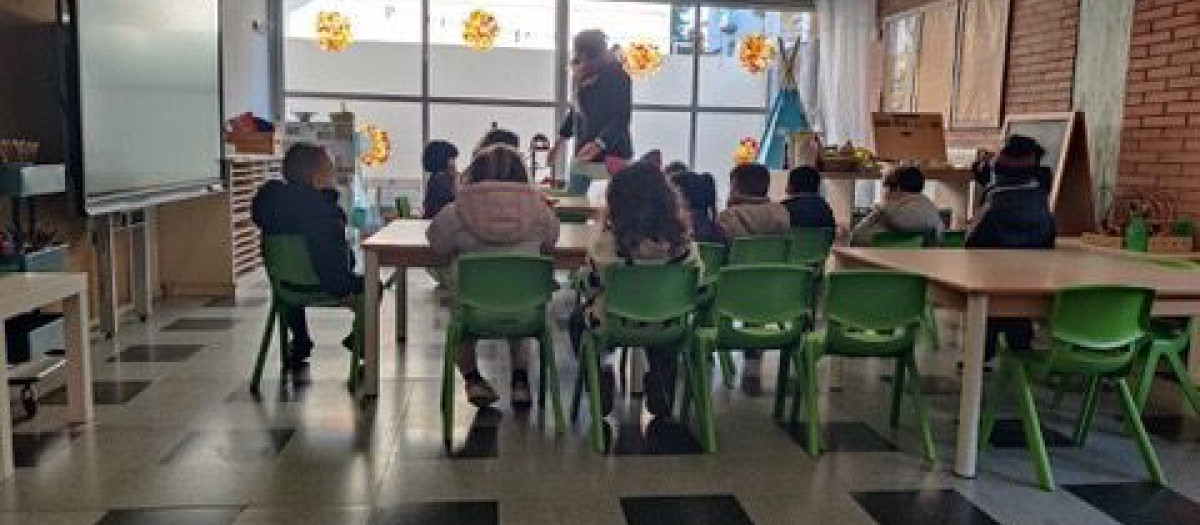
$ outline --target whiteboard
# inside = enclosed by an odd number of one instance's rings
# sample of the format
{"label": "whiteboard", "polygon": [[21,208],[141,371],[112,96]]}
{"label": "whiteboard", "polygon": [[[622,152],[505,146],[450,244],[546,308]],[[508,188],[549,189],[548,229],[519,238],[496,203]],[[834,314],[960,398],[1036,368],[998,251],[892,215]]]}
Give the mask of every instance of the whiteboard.
{"label": "whiteboard", "polygon": [[1039,118],[1026,120],[1018,120],[1014,119],[1009,121],[1005,133],[1005,141],[1012,135],[1023,135],[1033,138],[1047,151],[1041,165],[1057,172],[1064,155],[1067,144],[1067,136],[1072,127],[1072,118],[1070,114],[1065,114],[1060,116],[1047,116],[1043,119]]}
{"label": "whiteboard", "polygon": [[147,203],[167,201],[194,195],[198,190],[220,184],[221,130],[222,125],[219,29],[219,0],[91,0],[76,2],[73,22],[77,38],[80,165],[86,211],[93,214],[144,207]]}

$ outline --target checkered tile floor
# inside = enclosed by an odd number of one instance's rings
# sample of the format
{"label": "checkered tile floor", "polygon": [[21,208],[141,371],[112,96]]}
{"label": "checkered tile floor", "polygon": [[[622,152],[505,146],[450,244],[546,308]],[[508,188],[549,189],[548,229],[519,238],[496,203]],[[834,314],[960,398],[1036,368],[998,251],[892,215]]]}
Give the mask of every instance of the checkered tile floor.
{"label": "checkered tile floor", "polygon": [[[516,413],[504,402],[489,410],[476,410],[458,396],[453,449],[442,447],[438,403],[442,331],[447,319],[422,274],[413,271],[409,302],[411,340],[398,352],[385,325],[384,378],[378,402],[359,412],[343,385],[348,356],[339,344],[349,322],[348,312],[313,310],[309,317],[318,345],[308,373],[280,378],[272,366],[261,396],[252,396],[245,387],[266,314],[265,286],[248,281],[237,299],[178,301],[163,305],[149,322],[125,324],[119,339],[93,344],[98,422],[85,426],[66,426],[62,390],[46,384],[39,415],[16,425],[17,475],[0,485],[0,525],[62,525],[573,524],[829,524],[847,525],[974,524],[1200,525],[1200,420],[1184,410],[1170,382],[1159,381],[1147,421],[1173,486],[1168,490],[1149,484],[1133,443],[1122,435],[1114,398],[1104,396],[1099,428],[1084,449],[1071,446],[1068,439],[1078,395],[1052,411],[1041,395],[1047,440],[1061,490],[1047,494],[1037,489],[1018,421],[1003,418],[976,480],[959,479],[950,473],[958,380],[953,363],[959,354],[950,340],[939,353],[921,352],[924,388],[930,395],[941,464],[926,464],[910,412],[894,430],[887,423],[890,364],[867,361],[845,363],[842,388],[826,389],[820,404],[830,451],[817,460],[806,456],[798,430],[775,424],[770,416],[771,391],[754,397],[714,384],[721,451],[703,456],[692,427],[675,421],[651,420],[636,397],[624,397],[609,425],[610,454],[596,455],[586,444],[587,413],[563,436],[540,424],[538,414]],[[500,345],[486,345],[481,353],[483,371],[506,395],[507,353]],[[577,369],[564,336],[557,340],[564,392],[570,393]],[[765,360],[763,385],[773,385],[773,358]],[[564,294],[554,308],[561,320],[570,301]],[[953,317],[946,316],[943,336],[954,336]],[[393,319],[390,295],[384,302],[383,320]]]}

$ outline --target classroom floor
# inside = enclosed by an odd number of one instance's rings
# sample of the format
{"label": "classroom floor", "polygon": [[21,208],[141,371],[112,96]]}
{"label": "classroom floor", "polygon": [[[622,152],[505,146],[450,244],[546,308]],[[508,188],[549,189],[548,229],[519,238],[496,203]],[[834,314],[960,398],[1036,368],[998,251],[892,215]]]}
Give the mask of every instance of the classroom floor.
{"label": "classroom floor", "polygon": [[[279,382],[274,365],[261,400],[252,398],[246,384],[267,311],[267,290],[263,281],[247,282],[237,300],[186,301],[164,304],[148,322],[125,324],[118,340],[93,344],[98,421],[83,427],[65,426],[61,392],[45,392],[41,414],[16,426],[17,475],[0,485],[0,525],[244,525],[391,524],[464,525],[822,524],[855,525],[962,524],[1185,525],[1200,521],[1200,420],[1184,411],[1169,381],[1159,380],[1148,419],[1173,490],[1151,486],[1132,441],[1121,436],[1115,397],[1105,394],[1098,429],[1083,450],[1066,444],[1079,396],[1071,396],[1059,411],[1046,409],[1050,395],[1040,396],[1059,491],[1038,491],[1016,419],[1001,421],[995,451],[983,453],[979,478],[962,480],[947,471],[952,462],[957,383],[953,344],[938,354],[921,352],[941,462],[932,466],[922,459],[912,411],[906,411],[898,431],[887,426],[888,365],[871,361],[846,363],[843,388],[823,395],[822,410],[832,451],[815,460],[770,417],[771,390],[756,398],[715,386],[721,452],[703,456],[692,431],[671,422],[651,422],[635,400],[619,405],[612,454],[598,456],[585,443],[587,416],[563,436],[538,425],[537,414],[514,414],[504,399],[494,410],[477,411],[459,394],[453,454],[441,447],[438,401],[443,329],[447,319],[422,272],[411,273],[410,341],[402,354],[393,351],[391,326],[385,328],[382,392],[372,410],[358,412],[343,386],[349,355],[338,345],[350,320],[347,312],[314,310],[309,316],[318,344],[308,375]],[[483,371],[507,395],[507,351],[488,346]],[[564,392],[569,392],[577,370],[564,336],[558,342]],[[563,318],[570,299],[563,293],[555,311]],[[948,315],[941,329],[945,338],[956,332]],[[383,320],[393,319],[390,295],[385,298]]]}

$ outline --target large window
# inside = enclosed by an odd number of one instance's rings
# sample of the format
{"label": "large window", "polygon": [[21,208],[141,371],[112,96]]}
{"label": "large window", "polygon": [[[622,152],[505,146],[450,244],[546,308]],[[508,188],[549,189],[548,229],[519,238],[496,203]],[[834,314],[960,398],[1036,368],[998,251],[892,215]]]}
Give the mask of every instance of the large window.
{"label": "large window", "polygon": [[[424,141],[437,138],[451,140],[467,153],[492,123],[518,132],[526,142],[538,132],[552,137],[571,97],[566,66],[571,36],[582,29],[603,29],[616,47],[643,40],[656,44],[665,57],[661,69],[652,76],[635,78],[633,131],[636,154],[658,148],[667,158],[687,161],[723,180],[732,163],[733,152],[740,138],[761,136],[764,117],[779,81],[775,70],[756,74],[744,71],[736,53],[738,42],[748,34],[763,33],[773,41],[782,36],[790,46],[798,36],[806,42],[811,20],[810,14],[706,5],[698,2],[569,0],[284,0],[286,110],[327,112],[343,103],[363,122],[381,126],[392,134],[393,154],[387,165],[367,171],[368,177],[419,177],[419,152]],[[352,21],[354,43],[342,52],[322,52],[316,42],[316,17],[320,11],[339,11]],[[500,27],[493,49],[479,52],[465,45],[462,34],[464,20],[477,8],[493,13]]]}

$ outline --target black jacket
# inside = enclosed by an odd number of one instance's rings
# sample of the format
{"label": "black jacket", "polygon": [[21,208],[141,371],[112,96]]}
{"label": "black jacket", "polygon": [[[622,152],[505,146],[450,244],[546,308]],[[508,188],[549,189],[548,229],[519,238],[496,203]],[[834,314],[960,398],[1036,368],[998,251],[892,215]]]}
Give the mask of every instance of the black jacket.
{"label": "black jacket", "polygon": [[969,248],[1016,248],[1049,249],[1054,247],[1056,232],[1055,220],[1048,207],[1048,193],[1038,181],[1034,180],[1024,184],[1014,185],[997,184],[989,190],[988,201],[980,211],[981,216],[968,234],[965,245]]}
{"label": "black jacket", "polygon": [[796,194],[782,201],[782,205],[787,209],[790,216],[790,223],[793,228],[804,227],[835,227],[835,222],[831,208],[825,199],[818,194],[813,193],[809,194]]}
{"label": "black jacket", "polygon": [[424,219],[429,220],[436,216],[441,209],[455,200],[454,184],[453,177],[449,174],[445,172],[430,174],[427,184],[423,201],[422,212]]}
{"label": "black jacket", "polygon": [[630,130],[632,109],[632,92],[631,79],[620,63],[614,60],[604,66],[591,84],[580,87],[576,95],[577,109],[573,108],[567,115],[559,130],[559,137],[564,138],[574,137],[576,150],[599,138],[606,146],[599,158],[590,160],[602,161],[604,157],[612,156],[628,159],[634,157]]}
{"label": "black jacket", "polygon": [[252,201],[252,219],[261,230],[263,235],[303,235],[306,240],[312,265],[319,278],[322,291],[338,297],[363,293],[363,279],[353,273],[354,259],[345,235],[346,216],[338,205],[335,191],[320,191],[309,186],[273,180],[263,184]]}

